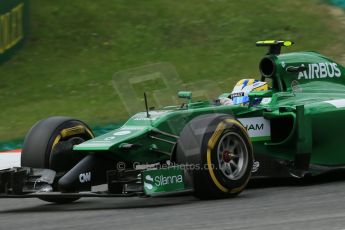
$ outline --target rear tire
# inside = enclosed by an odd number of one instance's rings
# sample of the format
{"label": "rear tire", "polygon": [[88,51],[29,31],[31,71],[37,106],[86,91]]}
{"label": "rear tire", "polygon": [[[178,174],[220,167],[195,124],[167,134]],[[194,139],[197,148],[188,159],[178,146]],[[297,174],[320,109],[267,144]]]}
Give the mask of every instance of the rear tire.
{"label": "rear tire", "polygon": [[[50,118],[37,122],[30,130],[26,136],[24,142],[21,157],[21,166],[35,168],[45,168],[54,170],[57,174],[57,176],[62,175],[69,170],[83,158],[83,155],[75,153],[71,154],[73,146],[81,143],[94,137],[94,136],[91,130],[84,122],[68,117],[50,117]],[[80,198],[41,198],[41,200],[58,203],[69,203],[79,199]],[[55,191],[58,188],[54,188]]]}
{"label": "rear tire", "polygon": [[177,145],[176,156],[177,163],[193,166],[194,170],[190,167],[189,172],[193,180],[195,196],[201,199],[214,199],[232,197],[236,196],[243,191],[249,180],[251,173],[253,162],[253,152],[250,140],[246,130],[240,122],[229,115],[221,114],[214,114],[210,115],[203,115],[194,119],[187,124],[182,131]]}

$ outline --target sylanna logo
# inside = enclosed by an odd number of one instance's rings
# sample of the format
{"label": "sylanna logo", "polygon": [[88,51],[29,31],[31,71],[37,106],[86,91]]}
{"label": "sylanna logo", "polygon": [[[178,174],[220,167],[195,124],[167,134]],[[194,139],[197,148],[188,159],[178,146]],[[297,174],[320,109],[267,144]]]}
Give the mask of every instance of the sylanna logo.
{"label": "sylanna logo", "polygon": [[183,179],[182,175],[165,176],[161,175],[160,176],[156,176],[154,179],[156,187],[157,186],[162,186],[172,184],[183,183]]}
{"label": "sylanna logo", "polygon": [[152,185],[154,182],[153,178],[149,175],[148,174],[145,178],[144,187],[150,190],[153,188],[153,185]]}
{"label": "sylanna logo", "polygon": [[150,190],[153,189],[153,186],[159,187],[168,185],[173,184],[178,184],[183,183],[183,176],[181,175],[172,175],[170,176],[158,175],[153,178],[149,175],[148,174],[145,178],[144,186],[145,188]]}
{"label": "sylanna logo", "polygon": [[339,77],[341,76],[341,72],[339,68],[336,63],[333,63],[326,62],[322,63],[317,63],[309,64],[306,66],[303,64],[300,66],[308,68],[304,71],[299,73],[298,78],[298,80],[303,79],[311,79],[328,78]]}

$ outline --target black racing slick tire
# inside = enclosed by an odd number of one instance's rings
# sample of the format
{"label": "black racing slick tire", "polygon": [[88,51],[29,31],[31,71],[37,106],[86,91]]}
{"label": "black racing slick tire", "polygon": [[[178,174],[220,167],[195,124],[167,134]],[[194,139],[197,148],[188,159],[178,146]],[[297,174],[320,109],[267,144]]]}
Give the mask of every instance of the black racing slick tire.
{"label": "black racing slick tire", "polygon": [[[82,121],[67,117],[57,116],[59,117],[53,117],[37,122],[28,132],[24,140],[21,157],[21,167],[44,168],[55,170],[58,176],[64,174],[80,161],[84,157],[80,154],[74,153],[72,155],[72,149],[74,145],[79,144],[94,137],[94,135],[89,127]],[[58,203],[68,203],[76,200],[79,198],[42,198],[42,200]]]}
{"label": "black racing slick tire", "polygon": [[237,120],[233,117],[225,114],[210,114],[197,117],[190,121],[181,132],[176,151],[176,162],[179,164],[186,164],[186,169],[191,176],[193,181],[194,191],[195,196],[201,199],[215,199],[233,197],[242,192],[250,179],[253,162],[253,150],[251,142],[245,127]]}

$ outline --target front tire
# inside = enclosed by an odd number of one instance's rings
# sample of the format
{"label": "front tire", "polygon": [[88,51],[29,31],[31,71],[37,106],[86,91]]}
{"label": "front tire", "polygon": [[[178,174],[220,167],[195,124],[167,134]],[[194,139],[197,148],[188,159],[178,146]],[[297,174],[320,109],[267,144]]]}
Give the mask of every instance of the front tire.
{"label": "front tire", "polygon": [[178,164],[192,164],[194,169],[189,171],[193,179],[195,196],[201,199],[213,199],[230,197],[234,197],[243,191],[249,180],[251,173],[253,161],[253,149],[247,131],[239,121],[228,115],[222,114],[214,114],[210,115],[203,115],[196,118],[189,122],[181,132],[177,147],[176,158]]}
{"label": "front tire", "polygon": [[[37,122],[30,130],[26,136],[24,142],[21,157],[21,166],[35,168],[45,168],[55,170],[58,176],[61,176],[69,170],[83,158],[82,155],[75,153],[71,154],[73,146],[81,143],[94,137],[94,136],[90,128],[82,121],[67,117],[50,117],[50,118]],[[45,201],[59,203],[71,203],[79,198],[41,198]]]}

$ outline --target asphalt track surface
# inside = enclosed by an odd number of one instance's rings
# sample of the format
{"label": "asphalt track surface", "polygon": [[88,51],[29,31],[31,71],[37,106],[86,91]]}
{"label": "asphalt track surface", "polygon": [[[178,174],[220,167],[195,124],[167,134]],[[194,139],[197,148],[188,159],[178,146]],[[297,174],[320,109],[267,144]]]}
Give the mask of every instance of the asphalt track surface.
{"label": "asphalt track surface", "polygon": [[312,183],[302,184],[293,180],[260,180],[253,183],[237,198],[211,201],[201,201],[191,196],[168,197],[162,198],[84,198],[77,202],[71,204],[59,205],[51,204],[35,199],[0,199],[0,229],[24,229],[28,230],[47,229],[163,229],[260,229],[264,230],[279,229],[345,229],[345,181],[339,180],[345,178],[345,173],[318,178]]}

